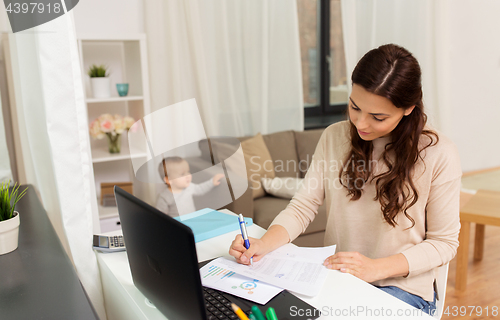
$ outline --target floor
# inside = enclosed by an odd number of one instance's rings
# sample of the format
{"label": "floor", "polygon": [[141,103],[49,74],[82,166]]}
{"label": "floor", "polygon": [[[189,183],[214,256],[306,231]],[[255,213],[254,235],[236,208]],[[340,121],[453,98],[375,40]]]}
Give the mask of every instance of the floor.
{"label": "floor", "polygon": [[[462,292],[455,291],[456,258],[450,262],[450,266],[447,287],[447,293],[445,303],[445,314],[443,314],[442,319],[500,319],[500,227],[490,226],[485,226],[485,234],[484,257],[482,261],[473,261],[475,227],[471,224],[467,289]],[[462,179],[462,187],[469,190],[486,189],[500,191],[500,167],[480,172],[470,173],[465,173]],[[461,201],[461,206],[465,203]]]}
{"label": "floor", "polygon": [[[442,319],[500,319],[500,227],[490,226],[485,226],[485,236],[484,257],[482,261],[473,261],[474,227],[471,227],[471,234],[469,258],[467,289],[463,292],[455,292],[455,282],[456,258],[450,262],[450,266],[447,287],[447,293],[445,301],[445,313],[448,306],[449,315],[443,314]],[[462,311],[466,310],[466,315],[461,317],[460,310],[462,306]],[[498,312],[496,316],[492,315],[491,311],[495,308]]]}

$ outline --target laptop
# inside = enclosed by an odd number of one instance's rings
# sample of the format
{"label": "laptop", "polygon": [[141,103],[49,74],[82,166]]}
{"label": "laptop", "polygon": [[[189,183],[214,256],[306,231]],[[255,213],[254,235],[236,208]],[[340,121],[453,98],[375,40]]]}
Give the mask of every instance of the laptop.
{"label": "laptop", "polygon": [[[274,307],[279,320],[296,320],[317,319],[320,314],[318,310],[285,290],[276,296],[264,306],[223,292],[203,287],[201,281],[199,270],[200,266],[207,262],[198,263],[194,235],[190,228],[137,198],[115,185],[114,189],[123,235],[134,284],[169,320],[201,320],[224,319],[239,319],[232,311],[230,304],[235,303],[248,315],[252,305],[257,305],[264,314],[268,307]],[[298,316],[296,311],[291,317],[292,309],[299,310],[304,310],[304,314],[313,314],[318,316]]]}

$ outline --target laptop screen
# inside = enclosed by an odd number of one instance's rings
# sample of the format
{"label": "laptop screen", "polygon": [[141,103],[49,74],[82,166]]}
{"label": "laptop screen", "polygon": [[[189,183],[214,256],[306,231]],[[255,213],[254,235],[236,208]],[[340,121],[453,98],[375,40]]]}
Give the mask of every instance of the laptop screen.
{"label": "laptop screen", "polygon": [[[135,285],[164,315],[173,320],[207,320],[207,314],[201,281],[194,237],[192,230],[187,226],[165,214],[116,186],[115,194],[125,243],[133,280]],[[319,311],[294,295],[284,290],[262,307],[273,307],[281,320],[293,319],[297,320],[316,319],[319,315]],[[249,312],[250,308],[254,303],[225,293],[219,293],[231,302],[235,303]],[[290,311],[292,306],[302,310],[311,310],[315,316],[305,315],[291,316]]]}
{"label": "laptop screen", "polygon": [[204,302],[193,233],[190,228],[177,221],[144,202],[115,186],[115,193],[124,239],[127,246],[127,253],[133,280],[136,287],[166,316],[170,319],[181,320],[206,319],[205,306]]}

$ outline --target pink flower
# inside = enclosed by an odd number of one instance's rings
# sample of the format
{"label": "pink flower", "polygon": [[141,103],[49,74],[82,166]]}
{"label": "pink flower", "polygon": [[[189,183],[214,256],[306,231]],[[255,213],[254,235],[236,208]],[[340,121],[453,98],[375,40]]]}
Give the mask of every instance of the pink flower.
{"label": "pink flower", "polygon": [[113,122],[109,120],[105,120],[100,122],[100,127],[102,132],[107,133],[114,131],[115,128]]}
{"label": "pink flower", "polygon": [[[124,131],[129,129],[133,125],[135,120],[129,116],[123,117],[117,114],[113,115],[107,113],[101,115],[96,119],[89,124],[89,130],[90,136],[94,138],[101,139],[107,134],[112,134],[110,135],[115,136],[118,134],[122,134]],[[134,129],[134,133],[135,131],[138,129]]]}
{"label": "pink flower", "polygon": [[124,117],[125,128],[128,129],[130,129],[134,123],[135,122],[134,118],[130,117],[131,116],[128,116]]}
{"label": "pink flower", "polygon": [[104,135],[100,128],[100,123],[96,120],[95,120],[89,125],[89,129],[91,137],[99,139],[101,139],[105,136]]}
{"label": "pink flower", "polygon": [[123,119],[122,118],[118,118],[118,120],[115,116],[114,125],[116,133],[121,134],[122,134],[125,129],[125,123]]}
{"label": "pink flower", "polygon": [[103,114],[98,117],[99,122],[102,122],[108,120],[106,121],[110,121],[114,120],[113,116],[111,114],[107,113],[108,114]]}

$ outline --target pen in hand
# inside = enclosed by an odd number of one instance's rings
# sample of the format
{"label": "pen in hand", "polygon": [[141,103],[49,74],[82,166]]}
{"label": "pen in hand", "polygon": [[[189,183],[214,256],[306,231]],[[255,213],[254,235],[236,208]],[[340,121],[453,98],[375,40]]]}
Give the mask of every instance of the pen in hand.
{"label": "pen in hand", "polygon": [[[248,239],[248,236],[246,226],[243,215],[241,214],[239,214],[238,218],[239,220],[240,228],[244,242],[244,245],[247,250],[250,248],[250,243]],[[252,258],[251,256],[250,261],[251,266],[253,266],[253,256]]]}

